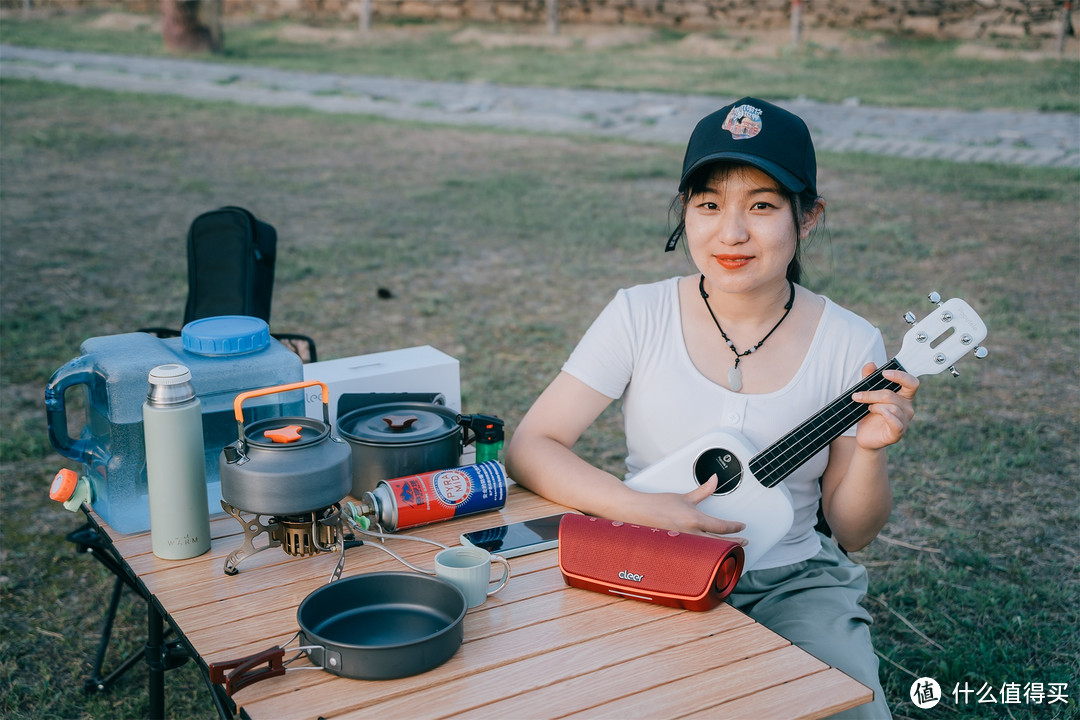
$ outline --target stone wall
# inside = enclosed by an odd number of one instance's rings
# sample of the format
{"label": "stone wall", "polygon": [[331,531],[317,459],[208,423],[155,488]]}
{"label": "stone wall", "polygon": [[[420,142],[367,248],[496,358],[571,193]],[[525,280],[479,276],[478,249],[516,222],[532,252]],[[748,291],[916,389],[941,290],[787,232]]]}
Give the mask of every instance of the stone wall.
{"label": "stone wall", "polygon": [[[1045,38],[1058,36],[1066,6],[1065,0],[803,0],[803,22],[806,27],[850,28],[948,38]],[[364,3],[369,1],[374,21],[405,18],[546,24],[548,0],[221,0],[226,15],[302,21],[328,21],[355,22],[362,15]],[[563,24],[656,25],[688,30],[749,28],[754,29],[788,27],[792,0],[550,0],[558,3],[558,19]],[[133,12],[159,12],[160,0],[28,0],[36,8],[103,8]],[[0,0],[0,8],[24,8],[27,0]]]}

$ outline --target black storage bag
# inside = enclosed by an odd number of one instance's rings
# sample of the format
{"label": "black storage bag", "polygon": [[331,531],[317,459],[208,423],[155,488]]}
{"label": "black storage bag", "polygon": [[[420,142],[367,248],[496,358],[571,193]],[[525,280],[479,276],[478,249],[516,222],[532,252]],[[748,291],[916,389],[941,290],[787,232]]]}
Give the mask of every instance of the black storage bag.
{"label": "black storage bag", "polygon": [[257,219],[249,210],[235,206],[228,206],[199,215],[191,224],[188,235],[188,258],[189,292],[185,309],[184,324],[199,319],[222,315],[245,315],[257,317],[269,323],[275,266],[277,234],[273,226]]}

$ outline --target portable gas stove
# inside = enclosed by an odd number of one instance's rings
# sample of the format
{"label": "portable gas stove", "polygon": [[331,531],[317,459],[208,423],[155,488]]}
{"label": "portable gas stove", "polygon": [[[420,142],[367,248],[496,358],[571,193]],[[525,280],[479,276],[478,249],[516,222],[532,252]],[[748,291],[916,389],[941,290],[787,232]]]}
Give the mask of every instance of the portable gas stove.
{"label": "portable gas stove", "polygon": [[[326,385],[316,380],[240,393],[234,401],[234,413],[238,428],[238,441],[224,447],[219,461],[221,481],[221,507],[244,527],[244,542],[225,559],[224,573],[235,576],[241,562],[266,548],[281,547],[288,556],[304,557],[337,550],[340,555],[332,579],[339,577],[343,566],[346,541],[340,504],[351,488],[351,451],[345,442],[331,435],[328,411]],[[245,424],[242,405],[248,398],[300,389],[315,385],[322,388],[323,421],[302,417],[269,418]],[[256,548],[254,540],[264,533],[268,536],[268,545]]]}
{"label": "portable gas stove", "polygon": [[[328,507],[306,513],[277,516],[252,513],[236,508],[222,499],[221,504],[226,513],[237,519],[244,528],[244,540],[241,547],[229,554],[225,560],[224,573],[232,576],[239,572],[238,565],[251,556],[266,549],[280,547],[286,554],[296,557],[306,557],[325,552],[339,551],[339,560],[332,577],[337,580],[343,568],[346,543],[352,537],[345,534],[340,505],[336,503]],[[260,547],[255,547],[255,539],[263,534],[268,535],[268,544]]]}

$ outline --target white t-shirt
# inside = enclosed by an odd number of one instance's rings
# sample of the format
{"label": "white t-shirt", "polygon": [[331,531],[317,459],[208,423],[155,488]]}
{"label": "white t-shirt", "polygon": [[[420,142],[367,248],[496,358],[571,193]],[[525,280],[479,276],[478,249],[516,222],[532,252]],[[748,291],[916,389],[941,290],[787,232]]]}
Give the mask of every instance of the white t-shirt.
{"label": "white t-shirt", "polygon": [[[621,290],[599,315],[563,366],[564,371],[611,399],[622,398],[627,448],[627,478],[655,463],[708,432],[734,429],[761,451],[855,385],[862,378],[861,367],[871,361],[880,367],[887,360],[881,333],[862,318],[824,298],[825,307],[807,355],[791,381],[778,391],[764,394],[735,393],[703,376],[691,361],[683,338],[678,289],[679,277]],[[814,529],[820,497],[819,479],[828,463],[827,448],[809,460],[784,481],[793,498],[795,517],[790,533],[764,556],[756,568],[778,567],[813,557],[821,547]]]}

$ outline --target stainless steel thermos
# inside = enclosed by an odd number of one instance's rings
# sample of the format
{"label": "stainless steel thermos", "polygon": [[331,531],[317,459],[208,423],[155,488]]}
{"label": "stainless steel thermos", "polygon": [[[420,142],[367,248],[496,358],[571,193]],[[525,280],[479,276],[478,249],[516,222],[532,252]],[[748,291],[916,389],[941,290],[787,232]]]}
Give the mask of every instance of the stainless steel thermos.
{"label": "stainless steel thermos", "polygon": [[190,558],[200,555],[210,549],[210,534],[201,404],[192,387],[190,370],[182,364],[164,364],[150,370],[147,398],[142,407],[152,547],[153,553],[160,558],[172,560]]}

